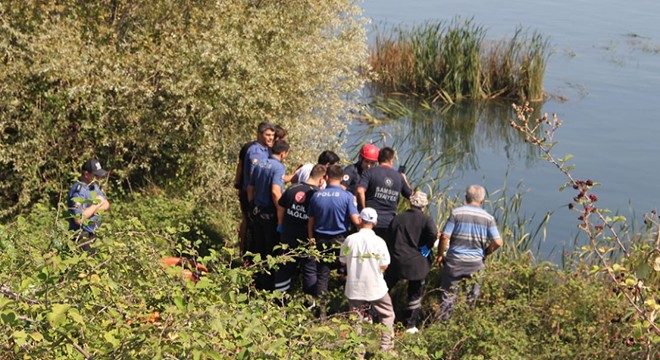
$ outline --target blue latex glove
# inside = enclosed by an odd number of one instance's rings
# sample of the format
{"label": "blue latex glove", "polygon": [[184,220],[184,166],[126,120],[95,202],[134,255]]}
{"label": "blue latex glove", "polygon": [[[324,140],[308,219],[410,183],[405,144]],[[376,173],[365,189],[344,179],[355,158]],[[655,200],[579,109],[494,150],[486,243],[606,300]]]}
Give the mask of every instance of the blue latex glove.
{"label": "blue latex glove", "polygon": [[278,233],[282,233],[283,232],[283,228],[282,224],[278,224],[276,230]]}
{"label": "blue latex glove", "polygon": [[426,245],[424,245],[420,247],[420,251],[423,257],[428,257],[431,252],[431,248],[430,250]]}

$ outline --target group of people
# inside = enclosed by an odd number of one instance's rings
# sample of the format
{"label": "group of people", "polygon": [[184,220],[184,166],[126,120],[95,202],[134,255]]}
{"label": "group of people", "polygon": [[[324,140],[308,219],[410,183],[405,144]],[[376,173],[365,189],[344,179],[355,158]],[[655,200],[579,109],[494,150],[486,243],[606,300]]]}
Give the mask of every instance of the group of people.
{"label": "group of people", "polygon": [[[324,310],[331,272],[334,268],[345,277],[345,293],[353,310],[363,315],[364,304],[369,304],[389,331],[383,333],[380,347],[384,350],[391,348],[395,315],[389,292],[400,280],[407,280],[407,303],[402,322],[409,333],[416,333],[426,277],[433,264],[433,247],[438,246],[436,264],[442,266],[440,319],[447,320],[452,314],[460,280],[471,279],[468,300],[473,302],[479,296],[481,281],[474,275],[484,268],[485,258],[499,248],[502,243],[494,218],[482,208],[486,189],[478,185],[468,186],[465,196],[465,205],[453,209],[443,229],[439,233],[434,220],[423,212],[430,202],[424,192],[414,191],[407,179],[403,168],[394,169],[395,150],[388,147],[379,148],[372,144],[365,144],[360,150],[357,162],[342,168],[338,154],[328,150],[320,153],[316,164],[301,165],[290,175],[283,164],[289,153],[285,130],[268,122],[261,122],[257,129],[257,140],[243,145],[238,162],[234,185],[238,192],[242,216],[239,232],[241,253],[250,261],[258,253],[262,259],[280,254],[276,250],[283,243],[288,250],[312,246],[324,256],[299,255],[272,273],[260,272],[255,279],[255,286],[260,289],[284,292],[290,290],[297,274],[302,274],[302,291],[319,301],[318,308]],[[92,252],[91,244],[101,223],[102,213],[110,208],[110,203],[99,186],[100,180],[109,174],[95,158],[83,163],[79,179],[73,183],[66,200],[71,214],[69,224],[81,248]],[[410,209],[396,213],[401,196],[410,200]]]}
{"label": "group of people", "polygon": [[[449,319],[453,310],[459,281],[471,278],[484,267],[485,258],[503,245],[494,218],[482,208],[486,189],[476,184],[466,189],[466,204],[453,210],[442,231],[438,232],[435,221],[423,212],[429,203],[426,193],[413,190],[406,177],[404,167],[394,170],[395,151],[389,147],[379,148],[372,144],[366,144],[360,150],[357,162],[342,168],[338,154],[327,150],[319,155],[317,163],[301,165],[291,174],[287,174],[284,162],[290,152],[285,131],[269,122],[262,122],[257,129],[257,140],[244,145],[239,156],[234,185],[238,192],[243,217],[239,231],[241,252],[262,257],[277,256],[276,246],[284,243],[289,250],[313,245],[324,256],[319,261],[311,256],[297,256],[295,262],[288,262],[273,273],[262,272],[255,278],[255,287],[266,290],[285,291],[290,290],[296,274],[302,273],[302,290],[319,301],[322,310],[332,269],[345,274],[345,293],[352,309],[359,310],[367,303],[377,312],[380,320],[390,331],[383,333],[381,347],[384,351],[392,346],[393,326],[395,316],[389,292],[400,280],[407,280],[408,299],[403,322],[409,333],[416,333],[426,276],[433,265],[432,248],[439,243],[437,265],[443,265],[441,319]],[[480,289],[480,280],[476,277],[471,283],[468,299],[476,300]],[[410,200],[410,207],[407,211],[396,214],[401,196]]]}

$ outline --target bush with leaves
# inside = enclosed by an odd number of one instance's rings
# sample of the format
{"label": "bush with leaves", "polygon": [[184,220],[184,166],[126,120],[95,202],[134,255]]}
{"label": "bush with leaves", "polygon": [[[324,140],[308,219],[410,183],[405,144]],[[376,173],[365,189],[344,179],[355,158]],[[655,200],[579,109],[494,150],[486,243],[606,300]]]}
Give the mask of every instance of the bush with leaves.
{"label": "bush with leaves", "polygon": [[[127,212],[122,218],[109,216],[93,246],[97,252],[92,256],[79,250],[55,208],[42,204],[35,206],[27,216],[0,227],[0,246],[4,255],[0,268],[0,325],[3,329],[0,341],[2,353],[25,358],[217,358],[305,358],[352,357],[362,340],[353,330],[347,314],[337,314],[329,321],[318,321],[303,305],[304,297],[287,295],[287,304],[281,307],[282,295],[277,293],[256,292],[251,285],[253,273],[277,262],[272,257],[249,268],[231,266],[237,260],[231,248],[210,251],[207,257],[197,257],[188,238],[194,231],[192,201],[154,196],[127,203],[118,202],[113,209]],[[163,268],[157,260],[172,255],[183,255],[204,263],[211,270],[196,283],[185,279],[181,267]],[[373,327],[367,334],[375,347],[379,342]],[[205,238],[205,233],[199,232],[194,237]]]}
{"label": "bush with leaves", "polygon": [[115,172],[125,189],[136,190],[147,185],[189,187],[206,200],[218,200],[228,195],[238,150],[243,142],[254,139],[256,123],[268,119],[289,128],[294,155],[298,149],[319,149],[342,141],[334,135],[346,127],[340,118],[354,107],[353,95],[363,82],[356,69],[366,60],[366,41],[359,9],[352,0],[285,2],[253,1],[101,1],[0,1],[0,84],[0,216],[13,214],[47,195],[54,204],[66,183],[75,177],[83,160],[94,155]]}

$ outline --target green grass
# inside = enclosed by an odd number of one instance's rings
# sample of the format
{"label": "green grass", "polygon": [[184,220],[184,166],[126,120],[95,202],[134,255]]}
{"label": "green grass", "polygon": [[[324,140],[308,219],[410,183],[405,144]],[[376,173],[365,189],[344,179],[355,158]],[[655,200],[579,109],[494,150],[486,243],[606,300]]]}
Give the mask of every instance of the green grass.
{"label": "green grass", "polygon": [[544,98],[542,85],[549,53],[549,40],[540,33],[517,28],[513,36],[508,40],[486,41],[486,30],[471,19],[456,19],[448,22],[444,21],[429,22],[409,28],[397,27],[377,32],[375,44],[370,51],[370,64],[373,71],[372,88],[378,91],[388,93],[398,92],[447,103],[463,99],[487,99],[502,98],[533,101],[538,101]]}

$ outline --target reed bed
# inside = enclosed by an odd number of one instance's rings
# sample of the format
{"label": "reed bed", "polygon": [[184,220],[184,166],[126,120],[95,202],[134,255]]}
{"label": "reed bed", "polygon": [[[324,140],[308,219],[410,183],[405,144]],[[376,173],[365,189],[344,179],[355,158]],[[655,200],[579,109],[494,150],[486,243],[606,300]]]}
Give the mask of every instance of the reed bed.
{"label": "reed bed", "polygon": [[377,30],[375,44],[370,51],[370,64],[373,71],[372,88],[385,93],[404,93],[447,103],[463,99],[486,99],[503,98],[527,101],[539,101],[545,99],[542,84],[550,51],[548,39],[540,33],[518,28],[510,39],[495,41],[485,41],[487,30],[470,19],[456,19],[449,21],[428,22],[411,28],[395,27],[383,31]]}

